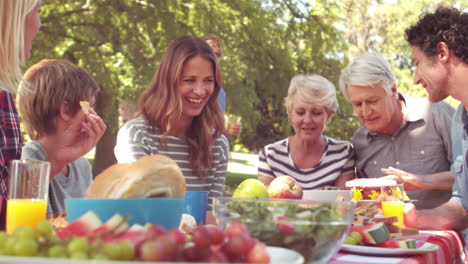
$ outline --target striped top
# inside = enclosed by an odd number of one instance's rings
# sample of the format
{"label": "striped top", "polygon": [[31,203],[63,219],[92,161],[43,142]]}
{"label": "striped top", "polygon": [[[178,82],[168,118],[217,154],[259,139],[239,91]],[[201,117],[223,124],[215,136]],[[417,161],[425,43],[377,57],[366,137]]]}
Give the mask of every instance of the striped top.
{"label": "striped top", "polygon": [[186,141],[173,136],[167,136],[166,139],[167,148],[161,145],[159,140],[161,136],[160,130],[149,125],[141,115],[123,125],[119,131],[117,137],[117,142],[114,150],[118,163],[128,163],[136,161],[139,158],[146,155],[160,154],[165,155],[173,159],[179,166],[186,180],[187,190],[196,191],[209,191],[209,195],[208,207],[211,211],[212,198],[222,196],[224,192],[226,175],[229,156],[229,145],[226,136],[221,136],[213,142],[213,153],[212,170],[209,174],[206,179],[200,179],[193,172],[190,165],[189,158],[190,147]]}
{"label": "striped top", "polygon": [[341,175],[345,173],[354,172],[355,168],[355,154],[351,142],[336,140],[325,136],[327,143],[326,148],[319,162],[314,167],[307,169],[303,169],[296,167],[290,154],[289,143],[289,138],[284,139],[266,146],[260,151],[259,156],[258,175],[270,176],[274,178],[278,176],[287,175],[294,177],[301,185],[304,190],[308,190],[320,188],[324,186],[334,185],[335,180]]}

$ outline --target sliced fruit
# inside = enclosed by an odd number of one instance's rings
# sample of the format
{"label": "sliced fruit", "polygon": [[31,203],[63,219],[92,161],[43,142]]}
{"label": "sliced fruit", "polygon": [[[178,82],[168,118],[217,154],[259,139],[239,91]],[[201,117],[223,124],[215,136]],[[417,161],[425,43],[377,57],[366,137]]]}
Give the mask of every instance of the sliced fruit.
{"label": "sliced fruit", "polygon": [[392,248],[411,249],[417,249],[416,240],[412,239],[389,239],[385,241],[376,245],[378,247]]}
{"label": "sliced fruit", "polygon": [[110,240],[117,235],[127,230],[129,226],[125,218],[124,218],[119,214],[115,214],[110,218],[103,224],[94,230],[93,231],[91,235],[98,237],[99,237],[103,240],[106,241]]}
{"label": "sliced fruit", "polygon": [[387,228],[384,223],[380,222],[381,223],[372,224],[368,225],[356,226],[351,227],[350,230],[352,232],[356,232],[360,233],[363,239],[363,243],[366,244],[373,245],[381,243],[388,239],[390,236],[389,232]]}
{"label": "sliced fruit", "polygon": [[295,230],[295,229],[294,225],[288,224],[288,220],[289,222],[291,219],[290,217],[286,216],[278,216],[277,218],[277,222],[276,224],[279,231],[284,235],[288,235],[294,232]]}
{"label": "sliced fruit", "polygon": [[89,211],[83,215],[58,232],[57,231],[57,236],[61,239],[71,236],[77,236],[79,237],[88,236],[96,229],[103,224],[100,218],[92,211]]}
{"label": "sliced fruit", "polygon": [[114,242],[128,241],[133,245],[136,247],[140,245],[146,238],[146,232],[148,232],[144,229],[133,229],[131,228],[121,233],[114,237],[112,240]]}

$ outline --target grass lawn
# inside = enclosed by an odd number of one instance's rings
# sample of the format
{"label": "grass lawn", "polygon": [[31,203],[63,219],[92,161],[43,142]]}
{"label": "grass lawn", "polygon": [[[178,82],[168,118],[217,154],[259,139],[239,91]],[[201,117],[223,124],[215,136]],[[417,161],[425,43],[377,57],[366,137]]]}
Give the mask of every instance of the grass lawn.
{"label": "grass lawn", "polygon": [[230,160],[228,165],[228,169],[226,181],[226,195],[231,194],[234,188],[241,182],[246,179],[251,178],[257,178],[257,173],[258,155],[254,154],[250,154],[242,153],[231,152]]}

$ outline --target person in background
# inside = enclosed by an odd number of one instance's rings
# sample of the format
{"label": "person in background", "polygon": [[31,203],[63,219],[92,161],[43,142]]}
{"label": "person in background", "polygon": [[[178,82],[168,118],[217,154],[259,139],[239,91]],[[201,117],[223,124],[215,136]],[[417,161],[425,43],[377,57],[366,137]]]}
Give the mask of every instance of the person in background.
{"label": "person in background", "polygon": [[[203,38],[213,50],[215,54],[216,58],[219,63],[224,53],[218,35],[210,34]],[[242,123],[238,120],[227,120],[225,128],[222,133],[227,137],[235,137],[239,135],[242,129]],[[218,98],[219,104],[223,113],[225,113],[226,109],[226,94],[222,86]]]}
{"label": "person in background", "polygon": [[[123,125],[117,134],[117,143],[115,147],[115,155],[119,163],[126,163],[133,162],[144,155],[161,154],[168,156],[176,161],[186,179],[187,190],[209,191],[208,210],[211,210],[212,197],[223,196],[229,155],[229,145],[227,139],[222,133],[224,126],[223,115],[218,103],[218,97],[221,87],[221,72],[214,52],[203,39],[193,36],[181,36],[172,42],[166,50],[150,84],[142,94],[139,103],[141,115]],[[208,211],[207,216],[207,223],[214,223],[213,215]]]}
{"label": "person in background", "polygon": [[286,175],[294,177],[305,191],[332,185],[341,188],[345,188],[345,182],[355,178],[355,162],[353,146],[348,142],[333,139],[323,135],[326,126],[331,120],[338,108],[335,86],[324,77],[317,75],[296,75],[291,81],[285,103],[289,121],[295,132],[293,136],[287,138],[266,146],[259,152],[258,179],[268,186],[275,177]]}
{"label": "person in background", "polygon": [[436,208],[428,210],[417,210],[411,202],[405,205],[405,226],[428,230],[451,229],[460,230],[468,227],[468,113],[468,44],[468,13],[449,7],[439,7],[434,13],[423,13],[416,24],[406,29],[405,37],[412,49],[412,59],[416,69],[414,76],[414,83],[422,85],[428,93],[430,102],[438,102],[450,96],[461,102],[455,114],[451,126],[454,160],[451,169],[456,181],[453,185],[452,198],[447,202]]}
{"label": "person in background", "polygon": [[[18,104],[22,120],[32,140],[23,147],[21,159],[45,160],[56,151],[56,144],[61,141],[65,131],[74,124],[83,122],[85,118],[89,118],[90,133],[95,134],[91,137],[101,138],[107,128],[102,119],[91,109],[95,103],[98,87],[89,74],[79,67],[69,62],[58,60],[43,60],[28,69],[24,76],[24,82],[28,85],[19,91]],[[65,165],[59,173],[50,177],[48,212],[48,215],[57,215],[65,210],[64,199],[70,197],[83,197],[93,178],[91,165],[85,157],[79,157]],[[87,101],[91,107],[89,113],[85,113],[80,106],[80,101]],[[76,139],[83,137],[82,133],[77,133]]]}
{"label": "person in background", "polygon": [[[352,105],[361,125],[354,133],[352,140],[356,153],[356,164],[358,177],[367,178],[378,178],[388,174],[393,175],[385,177],[404,182],[404,188],[410,198],[418,201],[414,203],[419,208],[433,208],[449,200],[454,176],[449,172],[452,161],[450,135],[450,124],[454,111],[453,107],[444,102],[432,104],[425,99],[416,99],[399,93],[397,88],[398,84],[389,64],[381,55],[361,55],[353,60],[342,72],[339,82],[340,88],[346,98]],[[419,180],[403,180],[416,178]]]}

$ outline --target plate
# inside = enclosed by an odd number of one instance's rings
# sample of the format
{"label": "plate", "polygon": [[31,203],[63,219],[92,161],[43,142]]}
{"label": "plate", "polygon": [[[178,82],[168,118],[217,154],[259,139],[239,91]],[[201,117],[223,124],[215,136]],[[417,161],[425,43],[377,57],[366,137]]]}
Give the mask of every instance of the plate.
{"label": "plate", "polygon": [[416,249],[387,248],[379,247],[362,246],[348,245],[343,244],[340,250],[343,251],[353,253],[373,255],[384,256],[389,256],[412,255],[418,255],[428,253],[439,249],[439,246],[436,244],[418,241]]}
{"label": "plate", "polygon": [[[29,257],[22,257],[0,256],[0,264],[61,264],[65,263],[70,264],[142,264],[161,263],[159,262],[152,262],[130,261],[99,261],[87,260],[55,259],[51,258]],[[267,247],[267,251],[271,258],[270,263],[273,264],[303,264],[304,260],[303,256],[297,252],[289,249],[278,247]],[[178,262],[180,264],[183,262]]]}
{"label": "plate", "polygon": [[267,251],[270,256],[270,264],[285,264],[283,263],[292,264],[303,264],[304,262],[304,257],[299,253],[295,251],[288,249],[279,247],[275,247],[268,246]]}
{"label": "plate", "polygon": [[[362,202],[376,202],[376,200],[362,199],[364,200],[355,200],[353,201]],[[411,203],[417,202],[419,201],[415,199],[412,199],[408,200],[403,200],[403,202],[408,203],[412,202]]]}

